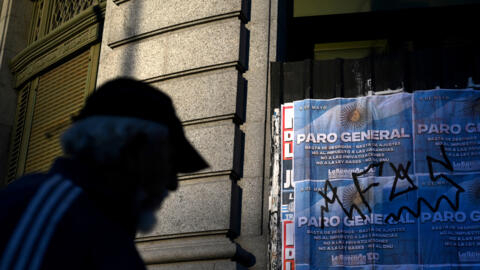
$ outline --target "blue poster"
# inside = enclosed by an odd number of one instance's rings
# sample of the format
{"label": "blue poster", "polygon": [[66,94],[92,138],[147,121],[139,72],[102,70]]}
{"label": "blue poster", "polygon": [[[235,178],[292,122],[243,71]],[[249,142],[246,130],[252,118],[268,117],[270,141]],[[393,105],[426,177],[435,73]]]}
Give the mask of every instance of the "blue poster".
{"label": "blue poster", "polygon": [[293,161],[295,189],[295,265],[297,270],[312,269],[402,269],[474,269],[480,267],[480,140],[480,94],[472,90],[433,90],[384,96],[373,96],[357,98],[340,98],[328,100],[302,100],[294,103],[294,157]]}
{"label": "blue poster", "polygon": [[[295,139],[294,152],[294,181],[304,180],[347,179],[351,178],[352,173],[364,173],[373,176],[377,168],[367,168],[372,164],[383,162],[389,162],[397,164],[412,160],[412,103],[410,94],[396,94],[398,95],[354,98],[340,98],[328,100],[307,100],[294,102],[294,135]],[[383,175],[394,175],[393,170],[386,170]],[[409,172],[413,174],[413,166],[409,166]]]}
{"label": "blue poster", "polygon": [[472,90],[433,90],[427,91],[416,92],[414,96],[415,124],[415,148],[417,153],[422,153],[423,155],[416,159],[416,174],[424,174],[429,172],[427,156],[431,157],[438,156],[439,148],[440,144],[444,146],[445,153],[452,166],[452,171],[444,166],[436,166],[435,172],[476,173],[480,172],[480,92]]}
{"label": "blue poster", "polygon": [[478,269],[480,265],[480,92],[473,90],[432,90],[415,93],[413,101],[414,112],[414,125],[415,173],[418,183],[418,196],[417,200],[422,201],[420,209],[412,208],[419,213],[419,259],[423,264],[432,266],[436,269],[448,269],[456,267],[463,269]]}

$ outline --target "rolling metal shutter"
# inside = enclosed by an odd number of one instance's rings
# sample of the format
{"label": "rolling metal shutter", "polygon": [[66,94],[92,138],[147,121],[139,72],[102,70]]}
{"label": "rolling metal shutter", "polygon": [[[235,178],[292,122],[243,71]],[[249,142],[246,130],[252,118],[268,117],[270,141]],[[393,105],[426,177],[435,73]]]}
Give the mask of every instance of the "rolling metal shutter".
{"label": "rolling metal shutter", "polygon": [[29,173],[37,171],[47,171],[55,158],[61,155],[62,151],[59,142],[60,135],[64,132],[71,122],[71,116],[78,112],[85,100],[87,94],[90,57],[90,51],[87,50],[78,56],[40,76],[35,93],[35,103],[33,113],[33,118],[29,140],[24,173]]}

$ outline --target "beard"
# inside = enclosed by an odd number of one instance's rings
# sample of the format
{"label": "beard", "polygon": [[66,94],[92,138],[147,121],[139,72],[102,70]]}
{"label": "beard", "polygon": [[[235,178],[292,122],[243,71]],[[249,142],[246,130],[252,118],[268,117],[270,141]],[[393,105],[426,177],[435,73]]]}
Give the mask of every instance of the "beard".
{"label": "beard", "polygon": [[163,201],[168,195],[168,190],[163,190],[165,191],[161,195],[154,198],[147,198],[143,200],[142,205],[140,209],[137,221],[137,232],[142,234],[146,234],[152,232],[157,222],[156,211],[160,208]]}
{"label": "beard", "polygon": [[137,225],[137,232],[144,234],[146,234],[152,232],[157,222],[157,218],[155,214],[155,211],[150,209],[151,210],[142,210],[139,216],[138,222]]}

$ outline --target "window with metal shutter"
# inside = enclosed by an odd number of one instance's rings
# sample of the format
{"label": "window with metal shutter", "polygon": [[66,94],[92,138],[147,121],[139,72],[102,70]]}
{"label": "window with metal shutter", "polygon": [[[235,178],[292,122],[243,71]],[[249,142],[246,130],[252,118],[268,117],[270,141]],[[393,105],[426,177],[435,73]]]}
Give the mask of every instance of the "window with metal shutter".
{"label": "window with metal shutter", "polygon": [[53,69],[38,78],[38,86],[35,92],[35,101],[32,124],[29,140],[24,173],[28,173],[38,171],[47,171],[54,159],[62,154],[61,148],[59,144],[59,138],[65,129],[69,126],[71,117],[82,107],[87,93],[90,57],[90,51],[88,50],[69,61]]}
{"label": "window with metal shutter", "polygon": [[[72,1],[72,3],[58,0],[40,0],[35,2],[30,44],[13,58],[10,64],[14,78],[15,88],[19,89],[17,112],[10,146],[7,173],[5,178],[7,183],[27,173],[47,171],[55,158],[62,154],[59,138],[70,124],[72,115],[78,112],[84,103],[86,96],[95,88],[100,48],[102,24],[106,8],[105,0]],[[53,18],[55,13],[56,26],[54,31],[47,31]]]}

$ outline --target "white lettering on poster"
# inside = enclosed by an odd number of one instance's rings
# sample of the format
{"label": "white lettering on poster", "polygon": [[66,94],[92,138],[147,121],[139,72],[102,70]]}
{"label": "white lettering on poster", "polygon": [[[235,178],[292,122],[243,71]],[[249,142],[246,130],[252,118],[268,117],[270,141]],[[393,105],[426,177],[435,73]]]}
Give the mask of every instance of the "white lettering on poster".
{"label": "white lettering on poster", "polygon": [[[406,134],[404,128],[388,130],[371,130],[355,132],[344,132],[340,134],[340,140],[343,142],[358,142],[368,140],[389,140],[405,138],[411,138],[410,134]],[[338,139],[338,134],[334,133],[308,133],[304,134],[297,134],[296,143],[299,144],[304,142],[307,143],[335,143]]]}

